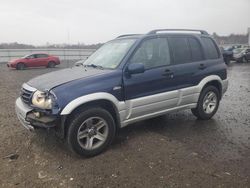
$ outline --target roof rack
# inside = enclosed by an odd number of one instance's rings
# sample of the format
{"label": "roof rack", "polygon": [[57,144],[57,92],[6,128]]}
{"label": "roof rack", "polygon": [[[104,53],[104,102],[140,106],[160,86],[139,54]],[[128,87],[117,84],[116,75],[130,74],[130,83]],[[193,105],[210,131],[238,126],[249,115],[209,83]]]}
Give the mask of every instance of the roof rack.
{"label": "roof rack", "polygon": [[200,34],[206,35],[210,35],[206,32],[208,31],[200,30],[186,29],[156,29],[158,30],[153,30],[146,34],[157,34],[157,32],[162,32],[167,31],[165,32],[172,31],[187,31],[196,32],[200,32]]}
{"label": "roof rack", "polygon": [[135,36],[140,34],[123,34],[125,35],[121,35],[116,38],[118,38],[130,36]]}

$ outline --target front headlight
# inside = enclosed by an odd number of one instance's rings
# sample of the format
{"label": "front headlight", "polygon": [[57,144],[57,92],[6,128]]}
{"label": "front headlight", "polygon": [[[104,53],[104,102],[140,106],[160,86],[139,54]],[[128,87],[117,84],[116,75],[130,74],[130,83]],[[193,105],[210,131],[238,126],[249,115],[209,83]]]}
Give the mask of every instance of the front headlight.
{"label": "front headlight", "polygon": [[33,95],[32,99],[32,103],[33,105],[42,109],[52,109],[52,103],[53,105],[52,97],[54,97],[50,94],[45,92],[42,92],[37,90]]}

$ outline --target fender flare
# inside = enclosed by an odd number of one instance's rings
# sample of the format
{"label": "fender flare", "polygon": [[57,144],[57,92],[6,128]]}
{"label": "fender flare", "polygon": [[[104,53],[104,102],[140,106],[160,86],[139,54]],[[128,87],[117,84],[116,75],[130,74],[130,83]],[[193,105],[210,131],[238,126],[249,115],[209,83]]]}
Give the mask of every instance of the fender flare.
{"label": "fender flare", "polygon": [[116,97],[109,93],[103,92],[97,92],[99,93],[94,93],[82,96],[75,99],[70,102],[65,106],[60,114],[62,115],[66,115],[70,114],[73,110],[82,105],[89,102],[99,100],[107,100],[109,101],[117,108],[118,112],[123,111],[121,110],[125,109],[125,103],[123,102],[118,101]]}
{"label": "fender flare", "polygon": [[209,76],[208,76],[201,80],[199,84],[198,85],[200,92],[201,92],[205,85],[210,82],[213,81],[218,81],[222,87],[222,79],[217,75],[211,75]]}

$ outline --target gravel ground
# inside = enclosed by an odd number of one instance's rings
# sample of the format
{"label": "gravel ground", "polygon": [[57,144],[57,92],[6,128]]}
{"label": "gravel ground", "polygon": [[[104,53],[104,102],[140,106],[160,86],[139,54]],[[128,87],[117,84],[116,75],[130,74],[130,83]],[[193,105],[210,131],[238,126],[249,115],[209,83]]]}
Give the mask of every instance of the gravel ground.
{"label": "gravel ground", "polygon": [[64,66],[52,69],[31,69],[22,71],[10,70],[4,65],[0,65],[0,169],[0,187],[228,187],[250,187],[250,63],[248,64],[233,64],[229,66],[228,71],[230,82],[228,91],[222,100],[217,114],[210,121],[198,121],[189,110],[170,114],[138,123],[132,125],[120,130],[116,139],[107,152],[93,158],[82,158],[70,153],[63,141],[55,137],[53,131],[40,131],[31,134],[21,126],[16,117],[14,109],[14,103],[19,94],[22,83],[37,75],[60,69]]}

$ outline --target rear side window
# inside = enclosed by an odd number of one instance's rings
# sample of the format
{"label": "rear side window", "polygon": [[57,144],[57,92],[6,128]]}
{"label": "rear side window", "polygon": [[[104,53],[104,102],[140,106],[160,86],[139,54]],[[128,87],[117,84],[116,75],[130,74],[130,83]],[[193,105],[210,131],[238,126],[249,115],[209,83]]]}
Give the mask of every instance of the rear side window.
{"label": "rear side window", "polygon": [[213,39],[207,38],[203,38],[201,39],[204,47],[205,54],[208,60],[209,59],[215,59],[219,58],[219,54],[217,48],[215,44],[212,40]]}
{"label": "rear side window", "polygon": [[186,63],[191,62],[191,52],[189,47],[187,38],[183,37],[170,37],[169,40],[171,47],[174,60],[174,63],[177,64]]}
{"label": "rear side window", "polygon": [[202,49],[201,51],[201,46],[198,40],[194,38],[188,38],[189,43],[191,51],[192,57],[192,61],[199,61],[203,60]]}
{"label": "rear side window", "polygon": [[47,58],[49,56],[46,54],[36,54],[36,58]]}

